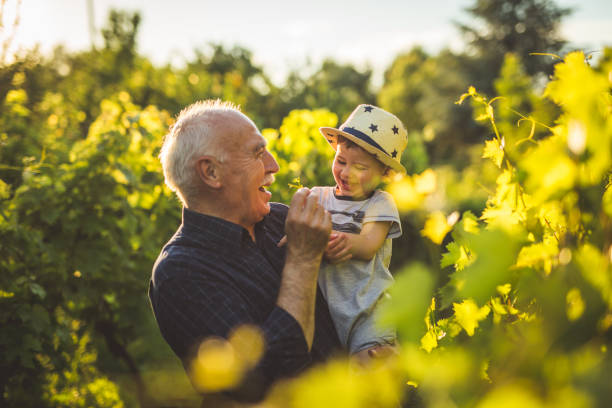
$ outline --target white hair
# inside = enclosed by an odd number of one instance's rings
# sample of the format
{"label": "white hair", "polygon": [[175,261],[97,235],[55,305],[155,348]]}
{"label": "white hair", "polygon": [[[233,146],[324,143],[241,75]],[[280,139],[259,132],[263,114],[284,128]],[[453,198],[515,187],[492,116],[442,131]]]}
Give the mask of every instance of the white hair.
{"label": "white hair", "polygon": [[218,113],[232,111],[240,113],[240,107],[230,102],[218,100],[199,101],[183,109],[179,114],[175,123],[165,137],[159,156],[162,166],[166,185],[177,194],[183,205],[187,206],[187,202],[198,193],[199,180],[195,164],[198,158],[204,155],[210,155],[223,162],[225,158],[225,152],[219,145],[216,133]]}

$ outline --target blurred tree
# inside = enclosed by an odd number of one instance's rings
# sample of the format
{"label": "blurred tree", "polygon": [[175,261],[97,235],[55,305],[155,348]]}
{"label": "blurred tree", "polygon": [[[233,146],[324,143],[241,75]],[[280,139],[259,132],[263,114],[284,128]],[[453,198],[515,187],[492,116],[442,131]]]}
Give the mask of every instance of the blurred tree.
{"label": "blurred tree", "polygon": [[13,13],[8,13],[6,5],[6,0],[0,3],[0,66],[4,66],[15,35],[20,22],[21,0],[17,0]]}
{"label": "blurred tree", "polygon": [[554,61],[549,57],[528,55],[532,52],[558,53],[565,43],[559,36],[558,27],[562,17],[570,13],[569,9],[558,8],[550,0],[477,0],[475,5],[467,10],[483,24],[457,24],[468,46],[466,54],[457,54],[445,49],[436,56],[429,56],[418,47],[405,54],[398,56],[386,72],[383,86],[378,96],[378,103],[384,108],[397,112],[408,127],[422,133],[433,165],[451,160],[456,167],[462,168],[469,163],[469,146],[483,141],[487,132],[481,125],[471,120],[471,106],[459,106],[449,103],[463,92],[467,83],[473,85],[483,94],[492,95],[496,92],[494,80],[499,74],[506,53],[513,52],[525,67],[529,87],[533,87],[539,74],[551,74]]}
{"label": "blurred tree", "polygon": [[417,105],[423,97],[425,84],[433,79],[431,73],[431,69],[424,69],[424,65],[430,57],[419,45],[405,54],[399,55],[395,58],[390,67],[385,71],[384,78],[384,83],[377,97],[378,104],[398,116],[409,131],[422,131],[426,122],[417,107]]}
{"label": "blurred tree", "polygon": [[296,72],[291,73],[288,79],[287,84],[281,95],[289,110],[296,109],[327,109],[337,114],[341,124],[355,108],[358,104],[369,103],[374,104],[376,99],[371,87],[370,81],[372,73],[370,69],[360,71],[350,64],[340,64],[328,58],[311,76],[304,78]]}
{"label": "blurred tree", "polygon": [[[185,99],[180,102],[183,107],[198,99],[218,98],[232,101],[241,106],[244,112],[252,118],[259,127],[279,127],[283,118],[288,112],[279,97],[279,90],[272,82],[262,68],[253,62],[252,52],[238,45],[228,49],[219,44],[210,44],[210,53],[199,49],[195,51],[196,55],[195,60],[187,62],[184,74],[192,85],[189,101]],[[211,76],[209,81],[204,80],[207,90],[200,87],[202,76]]]}
{"label": "blurred tree", "polygon": [[254,65],[252,61],[252,53],[248,50],[239,46],[235,46],[227,50],[220,44],[211,44],[212,51],[212,55],[206,55],[200,50],[196,50],[196,58],[195,63],[199,63],[205,70],[211,74],[218,74],[222,76],[228,73],[237,71],[241,73],[244,78],[249,78],[262,73],[262,69]]}
{"label": "blurred tree", "polygon": [[428,56],[419,46],[405,54],[397,56],[390,67],[385,73],[385,80],[378,96],[378,102],[380,106],[398,115],[410,131],[414,131],[426,145],[428,154],[432,164],[436,164],[453,160],[454,164],[460,168],[466,165],[468,152],[466,147],[482,138],[484,129],[471,120],[471,111],[468,107],[456,105],[450,102],[456,99],[462,92],[468,79],[469,57],[455,54],[448,50],[442,50],[438,56]]}
{"label": "blurred tree", "polygon": [[130,13],[112,9],[108,18],[108,26],[102,29],[102,35],[104,39],[104,50],[110,52],[113,58],[110,60],[115,63],[118,68],[129,68],[133,66],[134,59],[137,54],[137,45],[136,38],[141,19],[139,12]]}
{"label": "blurred tree", "polygon": [[473,84],[488,95],[493,93],[492,80],[500,70],[506,53],[510,52],[516,54],[523,62],[528,75],[544,74],[548,75],[552,73],[553,62],[550,58],[539,56],[530,56],[529,53],[558,53],[566,43],[560,36],[559,29],[562,18],[571,13],[571,9],[558,7],[552,0],[477,0],[475,5],[466,9],[476,21],[469,24],[457,23],[468,46],[468,54],[478,59],[478,64],[473,66]]}

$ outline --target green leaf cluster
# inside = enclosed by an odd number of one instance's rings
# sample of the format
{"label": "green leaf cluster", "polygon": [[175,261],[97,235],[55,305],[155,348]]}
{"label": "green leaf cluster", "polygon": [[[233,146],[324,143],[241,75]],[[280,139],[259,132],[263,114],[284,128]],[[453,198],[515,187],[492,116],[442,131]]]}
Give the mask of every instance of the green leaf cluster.
{"label": "green leaf cluster", "polygon": [[[281,401],[319,401],[320,393],[359,406],[397,406],[397,402],[381,398],[377,404],[369,402],[370,384],[359,382],[366,377],[373,383],[390,375],[395,396],[400,391],[406,404],[421,406],[471,406],[596,407],[608,404],[611,388],[607,375],[612,363],[609,351],[612,328],[612,227],[610,209],[610,178],[612,142],[611,64],[600,70],[589,67],[582,53],[572,53],[555,66],[555,75],[542,97],[520,89],[521,70],[516,59],[509,55],[497,85],[517,97],[487,98],[471,86],[461,100],[471,99],[475,107],[475,119],[489,121],[491,137],[485,142],[483,159],[493,163],[498,178],[480,215],[466,211],[454,225],[450,241],[441,242],[446,249],[439,262],[448,275],[444,282],[435,282],[431,268],[415,264],[399,272],[389,300],[385,300],[381,323],[396,325],[400,341],[398,357],[342,372],[333,364],[314,370],[284,389],[283,399],[270,398],[271,406],[282,406]],[[521,113],[512,103],[527,101],[528,112]],[[543,125],[546,115],[554,115],[554,123]],[[520,88],[505,87],[512,78]]]}
{"label": "green leaf cluster", "polygon": [[307,187],[330,185],[334,184],[331,168],[334,155],[334,150],[320,132],[318,128],[336,126],[338,118],[335,114],[324,109],[312,110],[294,110],[284,119],[279,130],[271,129],[264,129],[262,133],[268,142],[268,147],[280,166],[280,170],[275,176],[277,181],[270,187],[274,200],[289,204],[294,192],[290,187],[296,184],[303,185]]}

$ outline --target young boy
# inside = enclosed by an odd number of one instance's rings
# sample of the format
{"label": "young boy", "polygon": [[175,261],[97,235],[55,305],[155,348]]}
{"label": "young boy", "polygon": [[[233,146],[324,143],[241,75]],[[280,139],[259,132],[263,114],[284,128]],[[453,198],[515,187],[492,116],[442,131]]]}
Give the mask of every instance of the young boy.
{"label": "young boy", "polygon": [[401,236],[401,226],[398,212],[392,197],[389,193],[376,189],[386,175],[391,171],[406,173],[399,160],[407,142],[407,132],[398,118],[380,108],[369,105],[359,105],[340,128],[319,128],[336,152],[332,167],[336,187],[313,187],[313,191],[319,195],[321,204],[332,215],[333,231],[319,275],[319,284],[326,299],[340,339],[352,354],[373,353],[382,346],[393,345],[396,339],[395,331],[391,328],[379,328],[374,321],[374,311],[384,298],[393,279],[388,269],[391,256],[391,239]]}

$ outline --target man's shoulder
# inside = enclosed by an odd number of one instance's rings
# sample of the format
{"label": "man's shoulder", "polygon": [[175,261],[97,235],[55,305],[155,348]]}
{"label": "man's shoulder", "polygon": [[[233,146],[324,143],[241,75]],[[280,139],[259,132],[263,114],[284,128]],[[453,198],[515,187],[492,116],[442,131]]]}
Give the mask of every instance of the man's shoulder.
{"label": "man's shoulder", "polygon": [[218,262],[218,257],[219,253],[213,248],[194,241],[184,234],[180,227],[175,235],[166,243],[160,252],[152,268],[152,280],[154,285],[159,284],[170,278],[187,277],[194,275],[195,271],[200,271],[205,270],[208,264]]}
{"label": "man's shoulder", "polygon": [[155,287],[167,279],[176,275],[179,270],[188,269],[188,258],[189,249],[179,244],[180,240],[175,236],[162,248],[153,266],[151,279]]}

